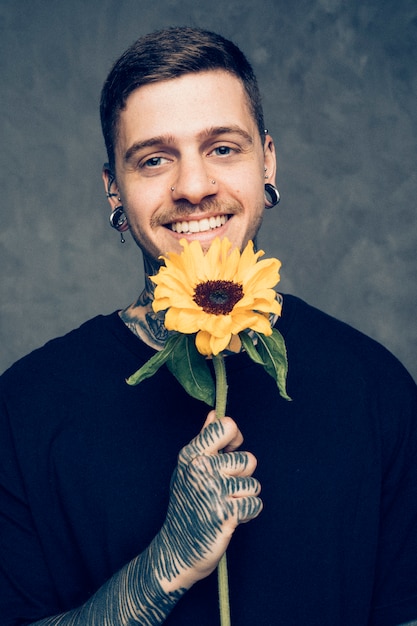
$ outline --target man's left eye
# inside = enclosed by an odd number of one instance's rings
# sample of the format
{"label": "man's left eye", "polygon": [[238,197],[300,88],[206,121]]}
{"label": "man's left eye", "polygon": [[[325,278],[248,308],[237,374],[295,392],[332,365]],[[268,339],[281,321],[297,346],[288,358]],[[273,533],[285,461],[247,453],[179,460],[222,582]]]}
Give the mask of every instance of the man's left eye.
{"label": "man's left eye", "polygon": [[220,146],[216,148],[215,148],[214,152],[218,155],[222,156],[230,154],[231,150],[231,148],[227,146]]}

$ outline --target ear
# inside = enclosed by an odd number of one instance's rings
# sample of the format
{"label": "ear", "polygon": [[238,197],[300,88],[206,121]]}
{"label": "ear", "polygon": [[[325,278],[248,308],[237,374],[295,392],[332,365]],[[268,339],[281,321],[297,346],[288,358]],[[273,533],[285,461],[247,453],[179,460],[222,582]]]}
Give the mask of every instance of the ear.
{"label": "ear", "polygon": [[105,192],[112,210],[117,206],[120,205],[119,192],[115,176],[111,169],[109,163],[104,163],[102,171],[102,178],[105,190]]}
{"label": "ear", "polygon": [[275,185],[276,173],[277,166],[276,163],[276,155],[274,142],[272,137],[266,132],[264,143],[264,157],[265,177],[265,182]]}

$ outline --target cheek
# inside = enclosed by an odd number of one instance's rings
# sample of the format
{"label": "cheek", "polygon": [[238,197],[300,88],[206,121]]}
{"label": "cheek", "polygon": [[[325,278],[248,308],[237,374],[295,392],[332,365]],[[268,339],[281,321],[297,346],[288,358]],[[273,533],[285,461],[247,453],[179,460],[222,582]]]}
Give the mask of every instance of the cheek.
{"label": "cheek", "polygon": [[252,212],[260,203],[263,203],[264,191],[263,185],[259,184],[258,179],[254,180],[253,176],[252,179],[248,178],[247,180],[240,181],[240,183],[235,185],[234,190],[234,196],[246,209]]}
{"label": "cheek", "polygon": [[125,191],[122,197],[123,197],[126,212],[131,220],[138,223],[151,222],[153,214],[163,205],[164,201],[167,202],[167,194],[160,193],[160,190],[153,190],[148,187],[150,186],[139,186],[139,185]]}

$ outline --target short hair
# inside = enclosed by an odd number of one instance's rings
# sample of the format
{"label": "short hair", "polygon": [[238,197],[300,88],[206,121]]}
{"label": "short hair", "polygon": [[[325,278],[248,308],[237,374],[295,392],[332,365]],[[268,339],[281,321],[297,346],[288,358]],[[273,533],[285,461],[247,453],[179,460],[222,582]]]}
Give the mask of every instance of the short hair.
{"label": "short hair", "polygon": [[234,43],[215,33],[202,29],[187,27],[172,27],[143,36],[131,45],[113,66],[103,86],[100,104],[100,113],[102,129],[110,166],[114,172],[114,148],[120,111],[124,109],[129,95],[136,89],[146,84],[172,79],[186,74],[212,70],[224,70],[236,76],[241,82],[247,95],[249,108],[258,128],[263,143],[264,135],[264,122],[261,98],[256,78],[250,63],[242,52]]}

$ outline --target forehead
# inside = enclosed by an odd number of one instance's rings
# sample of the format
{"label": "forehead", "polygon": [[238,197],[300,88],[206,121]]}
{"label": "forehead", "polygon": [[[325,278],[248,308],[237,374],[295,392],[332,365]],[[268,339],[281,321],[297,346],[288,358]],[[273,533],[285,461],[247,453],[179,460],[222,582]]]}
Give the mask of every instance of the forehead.
{"label": "forehead", "polygon": [[176,137],[201,133],[206,127],[240,125],[251,134],[257,134],[256,124],[250,109],[248,97],[241,81],[234,75],[226,71],[216,70],[189,74],[173,79],[145,85],[132,92],[127,99],[125,107],[120,113],[118,124],[118,143],[126,144],[130,141],[168,134]]}

